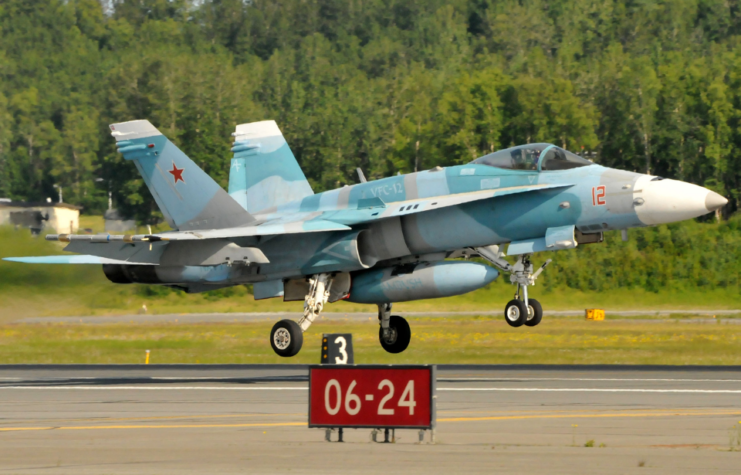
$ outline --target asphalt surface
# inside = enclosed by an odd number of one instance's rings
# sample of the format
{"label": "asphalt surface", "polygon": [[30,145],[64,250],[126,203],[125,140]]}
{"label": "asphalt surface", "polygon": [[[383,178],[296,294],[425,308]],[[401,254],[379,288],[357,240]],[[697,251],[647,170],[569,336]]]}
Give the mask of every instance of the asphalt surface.
{"label": "asphalt surface", "polygon": [[739,473],[741,453],[741,367],[519,366],[441,366],[438,370],[438,421],[435,444],[430,443],[429,433],[420,445],[417,431],[396,431],[396,444],[371,443],[370,430],[347,430],[344,444],[325,442],[323,430],[307,428],[307,370],[301,365],[47,366],[22,366],[0,366],[0,473],[447,473]]}
{"label": "asphalt surface", "polygon": [[[286,318],[296,319],[298,313],[272,312],[262,313],[200,313],[178,314],[145,314],[109,316],[30,317],[18,320],[12,323],[65,323],[100,324],[123,323],[220,323],[239,322],[276,321]],[[736,316],[741,315],[741,309],[733,310],[719,310],[691,309],[689,310],[666,310],[656,311],[640,310],[610,311],[606,312],[608,318],[620,317],[651,316],[659,318],[674,315],[691,315],[698,318],[683,318],[682,321],[697,323],[717,323],[713,316]],[[413,317],[493,316],[499,317],[503,314],[501,310],[487,312],[402,312],[404,316]],[[322,318],[333,320],[366,320],[377,317],[377,313],[373,312],[327,312],[322,314]],[[584,316],[584,309],[578,310],[554,311],[545,311],[545,317]],[[741,319],[723,319],[721,323],[741,323]],[[642,323],[650,320],[640,319]],[[658,319],[654,321],[667,321]]]}

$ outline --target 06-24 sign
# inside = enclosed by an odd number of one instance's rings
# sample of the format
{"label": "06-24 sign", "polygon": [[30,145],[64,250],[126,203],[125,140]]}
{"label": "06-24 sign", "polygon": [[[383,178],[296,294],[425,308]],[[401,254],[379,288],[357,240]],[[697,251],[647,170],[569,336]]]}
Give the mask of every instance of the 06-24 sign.
{"label": "06-24 sign", "polygon": [[388,428],[432,428],[434,417],[434,368],[430,366],[311,366],[310,370],[309,419],[309,427],[359,427]]}

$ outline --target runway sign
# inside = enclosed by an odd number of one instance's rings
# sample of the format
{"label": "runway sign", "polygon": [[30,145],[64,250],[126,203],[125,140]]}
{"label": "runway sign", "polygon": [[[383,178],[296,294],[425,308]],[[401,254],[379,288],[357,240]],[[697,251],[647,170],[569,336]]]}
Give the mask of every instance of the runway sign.
{"label": "runway sign", "polygon": [[354,355],[352,341],[352,334],[323,334],[322,340],[321,361],[322,364],[354,364]]}
{"label": "runway sign", "polygon": [[309,377],[309,427],[354,428],[392,428],[433,429],[435,416],[435,365],[398,366],[386,365],[335,365],[311,365]]}

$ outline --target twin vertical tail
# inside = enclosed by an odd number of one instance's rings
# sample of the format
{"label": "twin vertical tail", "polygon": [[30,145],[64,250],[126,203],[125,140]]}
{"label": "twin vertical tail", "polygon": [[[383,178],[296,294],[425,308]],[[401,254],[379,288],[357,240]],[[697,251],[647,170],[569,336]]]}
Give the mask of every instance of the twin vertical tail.
{"label": "twin vertical tail", "polygon": [[254,221],[253,217],[177,147],[163,135],[147,120],[138,120],[110,125],[111,135],[116,139],[118,149],[126,160],[133,161],[170,226],[181,231],[191,230],[216,229],[234,227],[248,224]]}
{"label": "twin vertical tail", "polygon": [[232,150],[234,154],[231,164],[229,187],[229,195],[246,210],[251,213],[264,212],[275,209],[282,204],[301,199],[314,194],[310,185],[276,123],[272,120],[246,124],[237,125],[235,133],[235,142]]}

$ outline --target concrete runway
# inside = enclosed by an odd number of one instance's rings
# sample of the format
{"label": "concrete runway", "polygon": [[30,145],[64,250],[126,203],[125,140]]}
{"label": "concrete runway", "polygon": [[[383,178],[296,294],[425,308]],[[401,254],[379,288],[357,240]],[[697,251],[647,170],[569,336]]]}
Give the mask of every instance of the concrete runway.
{"label": "concrete runway", "polygon": [[[347,430],[344,444],[325,442],[323,430],[307,428],[307,392],[306,369],[303,365],[145,366],[29,366],[0,366],[0,473],[380,473],[739,473],[741,465],[741,367],[699,367],[441,366],[438,371],[438,422],[435,444],[419,444],[417,431],[398,431],[395,444],[371,443],[369,430]],[[594,447],[584,447],[592,439]]]}

